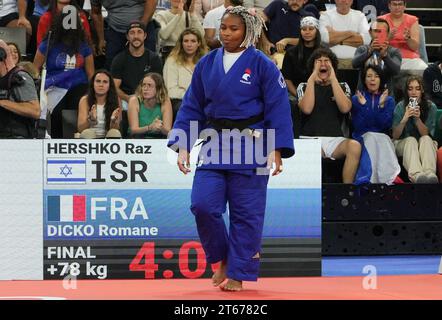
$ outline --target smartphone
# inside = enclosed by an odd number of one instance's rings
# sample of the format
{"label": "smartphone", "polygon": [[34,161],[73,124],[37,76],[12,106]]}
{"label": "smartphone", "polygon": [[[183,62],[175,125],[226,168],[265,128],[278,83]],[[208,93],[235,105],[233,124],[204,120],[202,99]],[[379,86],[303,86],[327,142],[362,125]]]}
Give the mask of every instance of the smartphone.
{"label": "smartphone", "polygon": [[379,44],[383,45],[387,40],[387,30],[385,29],[381,29],[377,34],[377,39]]}
{"label": "smartphone", "polygon": [[411,107],[412,108],[416,108],[418,107],[418,103],[417,98],[410,97],[409,100],[409,104]]}

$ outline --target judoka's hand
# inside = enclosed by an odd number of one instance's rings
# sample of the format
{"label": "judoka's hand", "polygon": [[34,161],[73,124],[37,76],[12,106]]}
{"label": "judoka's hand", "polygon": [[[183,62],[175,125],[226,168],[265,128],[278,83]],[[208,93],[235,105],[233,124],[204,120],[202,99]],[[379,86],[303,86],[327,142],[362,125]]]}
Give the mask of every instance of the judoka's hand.
{"label": "judoka's hand", "polygon": [[279,174],[283,171],[282,163],[281,154],[279,150],[274,150],[269,154],[267,162],[267,169],[269,170],[273,169],[272,168],[273,163],[275,163],[275,169],[272,173],[272,176],[275,176]]}
{"label": "judoka's hand", "polygon": [[190,168],[190,155],[188,151],[184,149],[180,149],[179,152],[177,162],[179,169],[185,175],[191,171]]}

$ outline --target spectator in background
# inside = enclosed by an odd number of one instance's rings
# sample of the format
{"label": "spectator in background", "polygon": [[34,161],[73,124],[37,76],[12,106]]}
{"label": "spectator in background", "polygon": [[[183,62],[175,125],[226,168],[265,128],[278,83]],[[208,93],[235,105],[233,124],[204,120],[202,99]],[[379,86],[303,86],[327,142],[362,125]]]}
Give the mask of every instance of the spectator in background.
{"label": "spectator in background", "polygon": [[8,42],[7,44],[10,50],[10,52],[12,59],[14,63],[14,65],[17,65],[21,60],[21,53],[19,48],[17,44],[13,42]]}
{"label": "spectator in background", "polygon": [[427,64],[420,58],[419,50],[420,44],[420,34],[418,18],[416,16],[410,15],[405,13],[406,5],[406,0],[388,0],[390,13],[379,17],[389,22],[390,30],[390,45],[400,50],[402,58],[401,70],[411,70],[415,71],[422,76],[423,71],[427,68]]}
{"label": "spectator in background", "polygon": [[375,21],[377,17],[386,14],[390,12],[388,5],[388,0],[355,0],[354,3],[354,8],[364,13],[366,17],[369,24],[370,24]]}
{"label": "spectator in background", "polygon": [[83,96],[79,102],[78,111],[78,120],[77,122],[78,130],[81,134],[80,137],[85,139],[108,138],[121,138],[120,125],[122,115],[122,111],[119,100],[111,74],[105,70],[98,70],[93,75],[90,82],[87,95]]}
{"label": "spectator in background", "polygon": [[438,109],[442,109],[442,44],[438,50],[438,56],[437,61],[432,64],[430,64],[423,74],[425,89],[433,103],[435,103]]}
{"label": "spectator in background", "polygon": [[165,61],[170,52],[175,46],[179,37],[186,28],[194,28],[202,35],[204,35],[204,30],[197,15],[194,13],[193,2],[188,11],[184,10],[185,0],[171,0],[171,10],[162,10],[157,12],[154,17],[161,27],[158,33],[160,40],[160,51],[163,62]]}
{"label": "spectator in background", "polygon": [[148,73],[142,79],[136,91],[136,94],[130,98],[128,113],[129,129],[131,137],[144,138],[166,138],[172,127],[172,120],[173,114],[171,103],[161,75],[157,73]]}
{"label": "spectator in background", "polygon": [[[34,60],[34,64],[38,70],[41,70],[45,59],[45,55],[49,46],[46,66],[47,72],[46,82],[43,84],[48,96],[48,104],[44,107],[51,111],[51,136],[54,138],[63,138],[62,115],[62,110],[66,109],[73,110],[77,110],[80,98],[85,94],[87,89],[89,80],[94,73],[94,64],[93,53],[86,39],[86,35],[81,25],[81,20],[77,18],[75,28],[64,28],[63,24],[64,19],[68,18],[68,14],[62,13],[55,16],[51,28],[52,34],[49,43],[47,37],[42,41],[36,53]],[[43,113],[47,112],[44,108]],[[53,95],[54,99],[50,99]]]}
{"label": "spectator in background", "polygon": [[31,56],[31,60],[33,60],[37,48],[36,43],[37,45],[37,36],[38,26],[41,16],[48,10],[49,6],[49,0],[33,0],[35,1],[34,5],[34,9],[32,14],[29,18],[32,28],[33,31],[30,40],[29,46],[27,51]]}
{"label": "spectator in background", "polygon": [[170,9],[170,0],[158,0],[157,2],[156,9],[164,10],[165,9]]}
{"label": "spectator in background", "polygon": [[193,0],[194,7],[194,11],[198,16],[201,22],[203,20],[205,16],[209,11],[214,9],[224,4],[224,0]]}
{"label": "spectator in background", "polygon": [[338,63],[336,55],[329,48],[319,48],[313,52],[308,62],[308,70],[312,71],[307,83],[301,83],[298,87],[298,93],[299,107],[303,114],[302,120],[301,131],[301,136],[319,137],[321,141],[322,155],[325,158],[338,159],[345,158],[345,161],[342,175],[344,183],[354,183],[359,163],[361,152],[361,145],[356,140],[345,138],[342,128],[342,124],[344,120],[344,115],[350,112],[352,105],[350,98],[351,91],[346,83],[339,83],[335,73]]}
{"label": "spectator in background", "polygon": [[407,170],[410,181],[414,183],[437,183],[438,181],[436,174],[436,162],[437,142],[432,139],[435,132],[437,108],[432,102],[426,99],[424,92],[423,79],[418,76],[412,75],[407,80],[404,89],[404,99],[396,105],[394,113],[393,126],[393,137],[397,155],[403,158],[403,166]]}
{"label": "spectator in background", "polygon": [[331,49],[336,55],[338,57],[340,69],[352,69],[352,60],[357,48],[362,45],[368,45],[370,42],[369,25],[362,12],[351,9],[351,7],[353,0],[335,0],[336,8],[323,13],[320,18],[320,26],[321,38],[324,43],[328,44]]}
{"label": "spectator in background", "polygon": [[0,39],[0,133],[0,138],[34,138],[33,133],[35,120],[39,119],[40,113],[40,108],[37,94],[34,83],[31,77],[25,72],[17,70],[10,53],[10,49],[4,41]]}
{"label": "spectator in background", "polygon": [[163,65],[159,56],[145,47],[145,41],[149,35],[146,33],[144,24],[139,21],[133,21],[129,26],[127,33],[128,48],[118,54],[113,60],[111,70],[119,97],[122,101],[123,110],[126,110],[130,95],[134,94],[137,87],[140,81],[147,72],[154,72],[162,74]]}
{"label": "spectator in background", "polygon": [[310,12],[315,18],[319,19],[320,17],[320,13],[319,9],[313,4],[308,2],[310,1],[308,0],[304,0],[304,7],[303,7],[305,11]]}
{"label": "spectator in background", "polygon": [[298,44],[300,33],[300,22],[303,16],[312,16],[313,14],[304,10],[303,9],[304,0],[288,0],[287,2],[282,0],[274,0],[263,10],[263,17],[268,27],[268,30],[262,34],[264,52],[268,55],[272,55],[275,50],[279,53],[285,53],[285,50],[290,47]]}
{"label": "spectator in background", "polygon": [[[49,0],[49,4],[48,9],[41,17],[38,24],[37,37],[37,49],[38,49],[42,41],[46,36],[49,31],[53,25],[54,18],[60,15],[65,7],[69,5],[73,6],[76,8],[78,15],[81,20],[81,24],[80,27],[84,30],[85,34],[85,40],[91,45],[91,35],[90,26],[85,13],[80,8],[75,0]],[[71,21],[73,19],[68,18],[67,21]],[[70,11],[67,11],[68,14]]]}
{"label": "spectator in background", "polygon": [[0,27],[8,27],[13,28],[22,27],[26,29],[27,38],[28,40],[32,33],[32,28],[31,24],[27,18],[26,19],[27,0],[1,0],[0,15]]}
{"label": "spectator in background", "polygon": [[204,19],[203,24],[204,32],[205,32],[204,36],[206,43],[210,49],[214,49],[222,46],[221,45],[219,35],[220,29],[221,19],[227,7],[232,6],[243,6],[243,0],[224,0],[224,5],[211,10],[207,13]]}
{"label": "spectator in background", "polygon": [[261,11],[269,5],[273,0],[244,0],[243,5],[244,7],[249,8],[255,8],[261,10]]}
{"label": "spectator in background", "polygon": [[300,23],[300,36],[298,45],[292,47],[288,49],[284,57],[282,69],[282,74],[283,74],[287,84],[287,88],[290,94],[295,97],[297,96],[297,88],[300,83],[307,82],[310,75],[306,67],[307,62],[314,50],[320,47],[321,43],[321,39],[319,29],[319,22],[316,18],[308,16],[303,18]]}
{"label": "spectator in background", "polygon": [[[91,16],[97,33],[98,41],[97,54],[106,56],[105,68],[110,70],[114,57],[119,53],[124,50],[127,42],[126,33],[129,26],[132,21],[140,21],[145,27],[145,31],[150,35],[144,45],[150,50],[156,52],[156,42],[157,34],[156,25],[152,18],[157,5],[157,0],[91,0]],[[106,8],[108,15],[106,19],[107,25],[106,31],[104,28],[104,22],[102,14],[102,7]]]}
{"label": "spectator in background", "polygon": [[183,97],[191,82],[193,73],[196,65],[200,58],[207,52],[207,48],[199,30],[190,28],[183,31],[178,40],[177,44],[167,59],[164,66],[163,72],[165,84],[170,98],[172,102],[173,112],[173,119],[175,119]]}
{"label": "spectator in background", "polygon": [[351,115],[353,127],[353,138],[362,144],[362,157],[366,153],[370,160],[371,168],[371,173],[370,182],[392,184],[401,170],[395,151],[395,148],[388,134],[392,126],[393,114],[395,106],[394,99],[388,95],[388,89],[383,90],[386,80],[383,71],[379,66],[368,65],[361,73],[361,81],[363,84],[363,89],[356,92],[352,99],[352,106]]}
{"label": "spectator in background", "polygon": [[[380,66],[383,71],[383,75],[386,80],[386,84],[391,96],[394,92],[393,77],[399,74],[402,58],[399,50],[390,46],[388,40],[388,35],[390,31],[388,21],[378,18],[371,24],[370,33],[372,40],[370,44],[358,47],[352,61],[353,68],[361,70],[368,64]],[[359,77],[358,87],[359,91],[363,89],[363,83],[361,80],[364,78]]]}

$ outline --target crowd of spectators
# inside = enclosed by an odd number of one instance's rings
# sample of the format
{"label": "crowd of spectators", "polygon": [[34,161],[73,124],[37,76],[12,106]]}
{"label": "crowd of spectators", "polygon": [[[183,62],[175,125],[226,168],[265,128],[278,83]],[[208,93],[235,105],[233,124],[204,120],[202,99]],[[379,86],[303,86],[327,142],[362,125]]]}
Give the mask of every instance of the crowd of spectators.
{"label": "crowd of spectators", "polygon": [[[438,122],[438,109],[442,109],[442,46],[437,61],[429,64],[421,58],[422,42],[418,17],[406,13],[407,0],[169,0],[2,0],[0,7],[0,27],[25,28],[26,52],[21,52],[17,44],[9,41],[1,45],[6,57],[0,56],[1,86],[12,73],[26,73],[27,88],[34,84],[35,94],[21,94],[17,97],[0,97],[0,111],[16,122],[22,120],[28,125],[30,120],[48,120],[46,137],[63,138],[63,110],[77,110],[78,138],[164,138],[170,131],[199,59],[209,50],[220,47],[220,18],[228,6],[243,5],[262,17],[267,27],[256,47],[277,63],[287,83],[287,91],[293,106],[294,125],[298,136],[321,139],[323,158],[344,159],[342,181],[348,183],[398,183],[401,164],[408,173],[408,179],[415,183],[438,183],[436,172],[442,173],[442,149],[438,149],[435,132],[442,124]],[[19,103],[34,103],[38,93],[40,100],[40,114],[36,117],[35,110],[22,112],[4,102],[9,99]],[[0,129],[1,137],[36,137],[17,133],[7,126]],[[352,86],[348,74],[356,74],[357,86]]]}

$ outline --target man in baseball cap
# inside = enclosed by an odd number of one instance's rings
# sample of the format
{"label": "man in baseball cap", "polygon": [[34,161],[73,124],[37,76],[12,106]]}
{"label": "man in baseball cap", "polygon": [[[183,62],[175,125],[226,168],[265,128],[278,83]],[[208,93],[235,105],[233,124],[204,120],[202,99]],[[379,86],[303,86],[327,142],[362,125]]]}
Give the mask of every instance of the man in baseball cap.
{"label": "man in baseball cap", "polygon": [[112,61],[111,70],[117,90],[119,96],[122,101],[123,109],[126,109],[127,104],[130,95],[134,94],[139,82],[147,72],[153,72],[162,74],[163,65],[160,57],[154,52],[146,48],[145,47],[145,43],[149,35],[145,32],[145,25],[141,21],[135,20],[130,23],[126,31],[127,48],[118,54]]}

